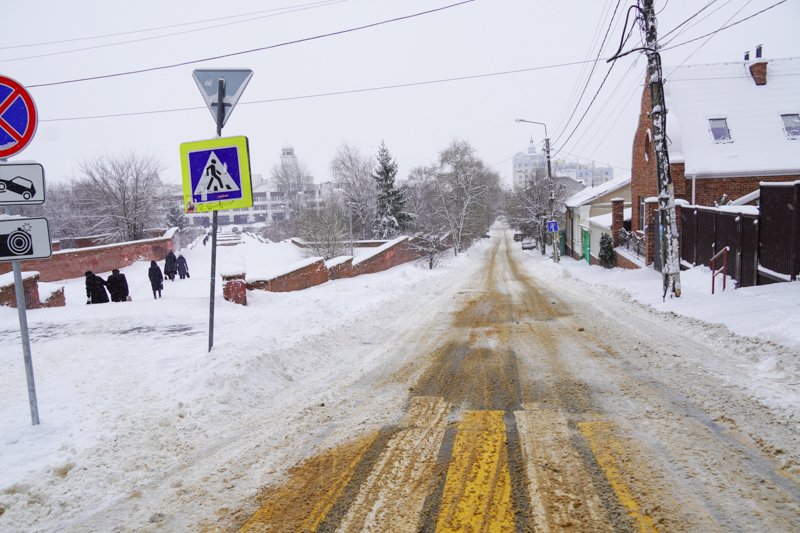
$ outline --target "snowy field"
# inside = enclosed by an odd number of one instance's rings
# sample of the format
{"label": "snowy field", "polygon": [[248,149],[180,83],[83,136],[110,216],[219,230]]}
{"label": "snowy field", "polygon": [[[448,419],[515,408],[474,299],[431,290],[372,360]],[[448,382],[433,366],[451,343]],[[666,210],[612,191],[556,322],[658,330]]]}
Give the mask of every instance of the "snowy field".
{"label": "snowy field", "polygon": [[[41,425],[31,427],[16,309],[0,308],[0,356],[4,371],[0,376],[0,531],[103,530],[111,524],[126,523],[132,530],[159,524],[165,530],[182,530],[227,502],[234,506],[263,484],[263,474],[277,474],[325,444],[399,416],[407,391],[395,384],[376,385],[382,372],[403,357],[402,331],[449,307],[464,282],[485,266],[480,260],[503,231],[497,229],[467,254],[447,258],[435,271],[411,263],[381,273],[334,281],[296,293],[248,292],[248,308],[225,302],[217,283],[215,349],[207,354],[209,248],[200,246],[186,253],[192,278],[165,282],[163,299],[152,299],[144,261],[124,269],[134,301],[86,306],[83,278],[64,282],[68,307],[28,312]],[[557,266],[537,252],[515,251],[530,259],[527,268],[539,279],[585,290],[588,297],[633,306],[630,312],[672,313],[714,323],[737,333],[785,345],[796,355],[800,348],[800,282],[757,287],[710,295],[710,273],[702,267],[682,274],[684,297],[661,302],[660,275],[651,271],[608,270],[565,258]],[[219,249],[220,264],[244,260],[248,270],[276,271],[305,257],[294,245],[254,243]],[[795,379],[800,375],[798,357],[777,359],[767,349],[742,362],[761,388]],[[331,427],[331,404],[351,415],[325,434],[314,433],[323,421]],[[368,402],[351,403],[345,389],[374,390]],[[302,433],[313,446],[297,450],[292,437]],[[153,510],[179,506],[183,516],[167,516]],[[254,452],[267,442],[272,448],[265,465],[264,452]],[[798,396],[781,400],[797,410]]]}

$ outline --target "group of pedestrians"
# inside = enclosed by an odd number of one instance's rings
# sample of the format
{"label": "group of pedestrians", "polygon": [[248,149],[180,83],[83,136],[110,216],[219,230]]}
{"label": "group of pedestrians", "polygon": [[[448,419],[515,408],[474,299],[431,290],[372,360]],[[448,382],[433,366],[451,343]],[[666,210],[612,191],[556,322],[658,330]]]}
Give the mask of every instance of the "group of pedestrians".
{"label": "group of pedestrians", "polygon": [[[110,293],[112,302],[118,302],[131,301],[129,289],[126,276],[117,269],[113,269],[111,275],[106,280],[90,271],[85,272],[86,284],[87,304],[108,303]],[[154,299],[161,298],[165,276],[172,281],[178,276],[182,279],[189,278],[188,264],[183,254],[177,256],[170,250],[165,259],[163,274],[156,261],[152,261],[148,271],[148,275],[153,293]]]}

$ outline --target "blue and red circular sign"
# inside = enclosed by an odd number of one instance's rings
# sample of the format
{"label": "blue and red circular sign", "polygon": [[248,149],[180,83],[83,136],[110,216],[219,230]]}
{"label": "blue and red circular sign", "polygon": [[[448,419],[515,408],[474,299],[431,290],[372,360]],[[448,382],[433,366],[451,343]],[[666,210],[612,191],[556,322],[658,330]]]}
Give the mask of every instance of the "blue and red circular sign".
{"label": "blue and red circular sign", "polygon": [[31,141],[36,131],[38,119],[35,104],[31,96],[21,84],[8,77],[0,76],[0,158],[6,158],[23,150]]}

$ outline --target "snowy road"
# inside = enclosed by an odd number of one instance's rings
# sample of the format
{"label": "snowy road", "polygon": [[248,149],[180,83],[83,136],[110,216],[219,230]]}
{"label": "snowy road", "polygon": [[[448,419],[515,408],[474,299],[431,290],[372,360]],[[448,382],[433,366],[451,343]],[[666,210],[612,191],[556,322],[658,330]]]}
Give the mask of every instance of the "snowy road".
{"label": "snowy road", "polygon": [[[409,387],[410,399],[403,420],[363,434],[294,468],[285,483],[261,492],[260,507],[244,525],[243,531],[530,531],[791,531],[800,523],[800,476],[797,427],[780,411],[771,409],[734,384],[737,369],[727,367],[731,349],[698,338],[683,325],[618,304],[600,303],[576,287],[547,287],[525,271],[506,234],[501,235],[451,313],[451,325],[426,342],[395,378]],[[430,334],[431,321],[419,321],[427,328],[419,337]]]}
{"label": "snowy road", "polygon": [[[166,300],[36,311],[30,315],[43,423],[38,429],[28,428],[14,333],[0,336],[0,353],[11,377],[0,381],[4,433],[0,448],[0,530],[7,531],[464,531],[792,531],[800,521],[800,445],[797,365],[781,364],[772,372],[753,372],[763,361],[796,361],[798,354],[778,344],[733,336],[726,328],[645,307],[604,288],[581,282],[520,248],[499,228],[477,248],[431,272],[412,265],[288,294],[251,293],[247,309],[221,302],[218,315],[220,334],[213,354],[204,353],[204,300],[196,296],[203,284],[173,284]],[[13,333],[13,312],[0,315],[0,331]],[[199,251],[190,259],[198,271],[206,270]],[[112,316],[111,326],[98,318]]]}

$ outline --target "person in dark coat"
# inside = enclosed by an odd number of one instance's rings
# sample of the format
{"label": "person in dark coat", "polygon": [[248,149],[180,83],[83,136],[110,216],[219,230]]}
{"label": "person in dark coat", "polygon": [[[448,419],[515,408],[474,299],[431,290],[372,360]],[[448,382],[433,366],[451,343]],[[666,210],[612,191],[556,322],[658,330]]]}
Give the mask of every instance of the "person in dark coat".
{"label": "person in dark coat", "polygon": [[180,279],[184,279],[190,277],[188,269],[188,265],[186,259],[181,253],[177,258],[177,268]]}
{"label": "person in dark coat", "polygon": [[175,277],[178,272],[177,267],[177,260],[175,254],[170,250],[165,258],[164,275],[174,282]]}
{"label": "person in dark coat", "polygon": [[114,302],[122,302],[126,301],[129,295],[129,290],[126,278],[126,276],[117,269],[113,269],[111,274],[106,281],[106,285],[111,296],[111,300]]}
{"label": "person in dark coat", "polygon": [[106,283],[102,278],[89,271],[85,271],[85,277],[87,300],[87,304],[108,303],[109,299],[105,289]]}
{"label": "person in dark coat", "polygon": [[148,271],[148,276],[150,280],[152,291],[153,291],[154,299],[161,297],[161,293],[163,288],[163,276],[161,270],[155,261],[151,261],[151,265]]}

